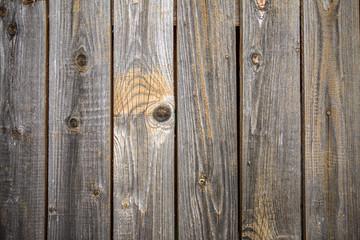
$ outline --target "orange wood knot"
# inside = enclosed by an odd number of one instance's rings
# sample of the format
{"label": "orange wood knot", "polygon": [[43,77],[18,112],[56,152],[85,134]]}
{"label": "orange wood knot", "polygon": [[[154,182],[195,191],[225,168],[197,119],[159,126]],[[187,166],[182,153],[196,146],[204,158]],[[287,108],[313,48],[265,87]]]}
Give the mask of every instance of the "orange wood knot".
{"label": "orange wood knot", "polygon": [[54,207],[50,207],[49,210],[50,214],[56,214],[56,209]]}
{"label": "orange wood knot", "polygon": [[2,17],[6,17],[8,15],[8,11],[7,10],[4,6],[0,6],[0,16]]}
{"label": "orange wood knot", "polygon": [[156,121],[161,122],[165,122],[169,120],[171,116],[171,108],[169,106],[165,105],[161,105],[157,107],[156,107],[153,113],[153,116]]}
{"label": "orange wood knot", "polygon": [[204,174],[200,177],[199,182],[199,184],[200,186],[204,186],[205,185],[207,180],[207,176]]}
{"label": "orange wood knot", "polygon": [[251,57],[252,64],[256,66],[259,66],[260,64],[260,55],[257,53],[253,53]]}
{"label": "orange wood knot", "polygon": [[24,0],[22,4],[25,6],[32,5],[34,5],[37,0]]}
{"label": "orange wood knot", "polygon": [[15,35],[17,31],[17,27],[15,23],[14,24],[10,24],[8,27],[8,32],[10,36],[14,36]]}
{"label": "orange wood knot", "polygon": [[257,0],[257,9],[262,11],[266,11],[266,9],[267,1],[265,0]]}

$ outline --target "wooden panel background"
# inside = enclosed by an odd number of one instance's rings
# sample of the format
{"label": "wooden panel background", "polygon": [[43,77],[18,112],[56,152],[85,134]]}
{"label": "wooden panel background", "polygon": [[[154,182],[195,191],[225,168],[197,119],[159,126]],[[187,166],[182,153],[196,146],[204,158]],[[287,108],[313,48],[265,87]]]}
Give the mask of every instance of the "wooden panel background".
{"label": "wooden panel background", "polygon": [[40,239],[44,237],[45,194],[46,150],[46,125],[45,114],[46,82],[45,78],[46,58],[46,2],[40,2],[33,6],[23,5],[21,0],[11,1],[1,0],[0,5],[0,94],[0,225],[0,239]]}
{"label": "wooden panel background", "polygon": [[303,36],[304,52],[304,66],[305,144],[306,235],[307,239],[360,239],[360,163],[360,98],[359,5],[359,0],[350,1],[330,0],[315,1],[308,0],[304,2],[304,32]]}
{"label": "wooden panel background", "polygon": [[177,4],[177,27],[178,65],[177,102],[178,174],[178,199],[179,239],[238,239],[239,234],[238,223],[237,137],[236,104],[236,43],[234,13],[234,2],[225,0],[217,1],[195,1],[179,0]]}
{"label": "wooden panel background", "polygon": [[263,1],[242,1],[242,44],[242,105],[243,109],[242,126],[242,238],[247,239],[301,239],[301,234],[301,139],[300,72],[300,1],[285,1],[281,0]]}
{"label": "wooden panel background", "polygon": [[174,237],[174,139],[175,107],[173,83],[173,0],[164,1],[158,0],[149,1],[137,0],[114,1],[114,129],[114,239],[170,239]]}
{"label": "wooden panel background", "polygon": [[88,2],[77,0],[65,0],[61,1],[50,1],[50,11],[49,82],[49,140],[48,213],[48,239],[110,239],[110,170],[111,156],[110,95],[111,91],[110,70],[111,57],[110,52],[111,40],[110,1],[97,0]]}
{"label": "wooden panel background", "polygon": [[156,0],[92,1],[0,0],[0,172],[0,239],[360,239],[360,110],[360,33],[359,0],[232,0]]}

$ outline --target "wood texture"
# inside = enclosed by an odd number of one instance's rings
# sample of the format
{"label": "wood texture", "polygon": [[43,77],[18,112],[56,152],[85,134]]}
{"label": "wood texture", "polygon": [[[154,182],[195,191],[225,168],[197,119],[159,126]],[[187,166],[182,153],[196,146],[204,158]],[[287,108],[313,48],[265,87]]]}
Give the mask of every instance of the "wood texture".
{"label": "wood texture", "polygon": [[45,143],[46,137],[45,112],[46,82],[45,78],[46,58],[46,25],[45,2],[40,2],[30,6],[23,6],[20,0],[13,1],[4,0],[0,2],[0,91],[0,228],[0,239],[44,239],[45,181],[46,160],[45,155]]}
{"label": "wood texture", "polygon": [[48,224],[48,239],[110,239],[110,185],[111,141],[110,110],[111,90],[110,65],[111,61],[110,48],[111,33],[110,14],[110,1],[94,0],[94,1],[65,0],[61,1],[50,1],[50,45],[49,122],[49,182],[48,199],[49,203]]}
{"label": "wood texture", "polygon": [[306,239],[360,239],[360,190],[360,117],[360,80],[359,27],[359,1],[321,0],[314,1],[304,0],[304,20],[303,24],[304,56],[305,144],[306,229]]}
{"label": "wood texture", "polygon": [[174,126],[175,118],[173,86],[173,1],[151,0],[125,1],[114,1],[114,164],[114,239],[174,239]]}
{"label": "wood texture", "polygon": [[178,160],[178,199],[179,239],[239,239],[238,218],[237,137],[236,96],[236,42],[234,17],[235,13],[234,1],[221,0],[199,1],[178,0],[177,5],[177,15],[178,19],[177,30],[178,72],[178,110],[177,114]]}
{"label": "wood texture", "polygon": [[[240,0],[234,0],[235,2],[235,8],[234,15],[235,13],[235,18],[231,18],[235,21],[235,25],[238,26],[240,25],[240,12],[239,10]],[[177,5],[175,2],[174,7],[174,11],[175,9],[174,16],[174,25],[178,24],[177,23],[177,13],[176,11]]]}
{"label": "wood texture", "polygon": [[300,5],[300,1],[267,0],[253,0],[249,1],[242,1],[243,30],[242,39],[242,95],[242,135],[242,235],[243,239],[301,239],[301,130],[300,85]]}

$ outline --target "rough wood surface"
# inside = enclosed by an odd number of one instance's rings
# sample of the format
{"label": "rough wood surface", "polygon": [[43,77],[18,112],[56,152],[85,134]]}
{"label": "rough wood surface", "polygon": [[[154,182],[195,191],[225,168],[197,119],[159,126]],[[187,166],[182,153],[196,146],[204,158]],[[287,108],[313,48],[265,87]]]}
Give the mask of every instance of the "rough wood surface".
{"label": "rough wood surface", "polygon": [[242,98],[242,194],[242,239],[301,239],[301,145],[300,82],[300,11],[300,1],[266,0],[242,1],[242,27],[243,31],[242,38]]}
{"label": "rough wood surface", "polygon": [[[235,2],[235,12],[234,10],[235,17],[231,19],[236,22],[235,23],[236,26],[239,26],[240,22],[240,15],[239,6],[240,2],[239,1],[241,0],[231,0]],[[174,7],[174,25],[178,24],[177,23],[177,13],[176,11],[177,5],[175,2]],[[231,2],[230,4],[232,4]]]}
{"label": "rough wood surface", "polygon": [[177,5],[178,22],[177,26],[178,78],[178,109],[177,113],[178,161],[178,199],[179,239],[238,239],[239,235],[238,220],[237,136],[236,97],[236,66],[235,7],[234,1],[220,0],[198,1],[178,0]]}
{"label": "rough wood surface", "polygon": [[23,6],[20,0],[13,1],[4,0],[0,2],[0,27],[1,31],[0,38],[0,239],[43,239],[45,225],[44,221],[45,199],[45,149],[45,134],[46,130],[45,119],[45,103],[46,91],[45,87],[46,47],[46,15],[45,2],[40,2],[32,6]]}
{"label": "rough wood surface", "polygon": [[306,239],[360,239],[360,193],[359,189],[360,183],[360,84],[359,21],[359,1],[321,0],[304,0],[303,40],[304,44],[304,66],[305,134],[305,160],[306,214]]}
{"label": "rough wood surface", "polygon": [[114,1],[114,164],[114,239],[174,239],[174,126],[175,118],[173,86],[173,1],[124,0],[126,1]]}
{"label": "rough wood surface", "polygon": [[111,144],[110,109],[111,92],[110,63],[110,43],[111,35],[110,12],[110,1],[94,0],[95,1],[63,0],[61,1],[50,1],[50,48],[49,119],[49,144],[48,235],[48,239],[109,239],[111,235],[110,230],[110,155]]}

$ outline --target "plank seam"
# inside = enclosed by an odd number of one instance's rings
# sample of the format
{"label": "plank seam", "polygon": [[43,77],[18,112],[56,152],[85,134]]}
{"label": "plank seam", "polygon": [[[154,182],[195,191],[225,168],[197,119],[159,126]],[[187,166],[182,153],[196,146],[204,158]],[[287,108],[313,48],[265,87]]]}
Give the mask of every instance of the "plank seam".
{"label": "plank seam", "polygon": [[50,38],[49,7],[49,0],[46,0],[45,3],[46,24],[45,22],[46,41],[45,45],[46,49],[45,58],[45,174],[44,172],[45,178],[45,182],[44,186],[45,190],[44,219],[44,239],[47,239],[48,219],[48,190],[49,175],[48,171],[49,171],[48,167],[49,151],[49,70],[50,42]]}

